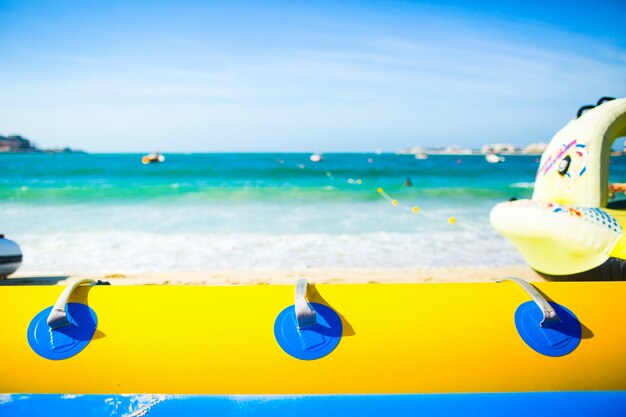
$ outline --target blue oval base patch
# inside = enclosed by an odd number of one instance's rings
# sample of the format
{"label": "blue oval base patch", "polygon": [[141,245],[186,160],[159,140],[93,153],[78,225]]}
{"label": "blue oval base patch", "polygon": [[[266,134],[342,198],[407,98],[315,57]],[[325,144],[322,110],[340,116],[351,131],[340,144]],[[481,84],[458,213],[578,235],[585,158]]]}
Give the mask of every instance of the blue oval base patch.
{"label": "blue oval base patch", "polygon": [[329,307],[318,303],[309,303],[316,312],[317,324],[298,330],[297,325],[294,305],[285,308],[278,316],[275,322],[274,329],[275,336],[278,343],[285,352],[298,359],[307,360],[312,360],[321,358],[327,355],[334,350],[341,340],[342,330],[342,324],[341,319],[337,313]]}
{"label": "blue oval base patch", "polygon": [[536,304],[531,300],[520,305],[515,313],[515,324],[518,332],[527,345],[536,351],[544,355],[555,357],[567,355],[576,349],[580,342],[582,335],[582,327],[580,322],[572,312],[563,306],[553,302],[549,303],[555,310],[561,321],[561,322],[541,328],[539,324],[543,318],[542,312]]}
{"label": "blue oval base patch", "polygon": [[53,307],[48,307],[37,314],[32,320],[28,328],[27,337],[29,343],[34,352],[47,359],[54,360],[61,360],[69,358],[77,354],[87,346],[93,337],[97,326],[97,317],[94,311],[89,306],[79,303],[68,303],[66,307],[67,314],[70,324],[53,330],[47,325],[47,319]]}

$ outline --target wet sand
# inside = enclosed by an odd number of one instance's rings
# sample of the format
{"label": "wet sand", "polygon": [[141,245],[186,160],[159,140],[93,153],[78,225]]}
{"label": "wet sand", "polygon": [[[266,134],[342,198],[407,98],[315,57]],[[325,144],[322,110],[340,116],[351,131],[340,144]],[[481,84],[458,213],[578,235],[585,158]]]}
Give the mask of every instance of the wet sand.
{"label": "wet sand", "polygon": [[20,275],[19,273],[4,280],[0,280],[0,285],[66,285],[68,280],[74,278],[93,278],[107,281],[114,285],[268,285],[272,284],[285,285],[293,284],[297,279],[306,278],[310,283],[327,284],[369,284],[419,283],[472,282],[493,282],[509,276],[515,276],[531,282],[546,281],[526,265],[500,267],[410,268],[396,269],[392,268],[370,269],[344,269],[330,268],[269,270],[242,269],[220,270],[201,272],[166,272],[130,273],[116,272],[98,275]]}

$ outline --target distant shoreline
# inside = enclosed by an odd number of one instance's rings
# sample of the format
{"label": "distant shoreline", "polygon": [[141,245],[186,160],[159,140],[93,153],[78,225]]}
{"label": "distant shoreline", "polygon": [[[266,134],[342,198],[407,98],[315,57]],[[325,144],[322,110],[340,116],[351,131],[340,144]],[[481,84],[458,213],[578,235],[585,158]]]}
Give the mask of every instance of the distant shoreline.
{"label": "distant shoreline", "polygon": [[[422,154],[429,156],[484,156],[490,154],[481,151],[481,150],[472,149],[470,150],[455,151],[439,150],[427,150]],[[498,155],[513,156],[541,156],[543,152],[530,152],[517,151],[513,152],[494,152]],[[397,155],[420,155],[410,152],[396,152]]]}
{"label": "distant shoreline", "polygon": [[[35,154],[39,155],[46,154],[61,154],[65,153],[70,154],[103,155],[145,155],[145,152],[135,151],[88,152],[80,150],[42,149],[38,149],[33,151],[0,151],[0,155],[22,155]],[[230,154],[253,155],[301,155],[306,156],[311,155],[311,152],[295,151],[258,152],[254,151],[196,151],[192,152],[176,151],[170,152],[158,152],[164,155],[226,155]],[[415,155],[410,153],[386,152],[379,154],[373,152],[355,151],[338,151],[334,152],[325,152],[324,155],[347,155],[351,154],[358,155],[385,155],[411,156]],[[426,153],[427,156],[486,156],[478,150],[470,153],[436,152]],[[540,153],[502,153],[497,155],[514,156],[541,156]]]}
{"label": "distant shoreline", "polygon": [[80,150],[75,150],[68,147],[60,147],[48,149],[41,149],[36,146],[29,140],[20,135],[0,136],[0,154],[21,154],[44,153],[52,154],[63,153],[87,153]]}
{"label": "distant shoreline", "polygon": [[[413,156],[419,159],[424,156],[428,157],[433,156],[451,156],[455,157],[472,156],[485,156],[489,154],[477,149],[463,150],[457,151],[433,149],[428,149],[424,152],[417,153],[410,151],[403,150],[392,152],[393,151],[379,153],[375,152],[361,151],[341,151],[325,152],[324,155],[358,154],[363,155],[386,155]],[[144,155],[146,152],[136,151],[116,151],[90,152],[68,148],[39,149],[41,148],[13,150],[4,150],[0,148],[0,155],[65,154],[116,155]],[[223,155],[230,154],[253,155],[309,155],[313,152],[301,151],[195,151],[191,152],[181,151],[159,152],[165,155]],[[516,151],[514,152],[500,152],[494,153],[500,156],[518,156],[541,157],[543,152],[534,152]],[[625,156],[626,153],[622,151],[613,151],[610,156]]]}

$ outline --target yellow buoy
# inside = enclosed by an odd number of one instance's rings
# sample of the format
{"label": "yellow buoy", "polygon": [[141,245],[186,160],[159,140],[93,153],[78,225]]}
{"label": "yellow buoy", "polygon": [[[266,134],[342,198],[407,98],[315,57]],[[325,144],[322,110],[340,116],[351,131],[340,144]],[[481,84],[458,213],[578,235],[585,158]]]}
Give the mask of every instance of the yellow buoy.
{"label": "yellow buoy", "polygon": [[383,193],[383,191],[384,191],[382,187],[378,187],[380,188],[377,188],[377,192],[379,193]]}
{"label": "yellow buoy", "polygon": [[393,200],[392,203],[393,206],[398,206],[399,203],[398,200]]}
{"label": "yellow buoy", "polygon": [[455,224],[456,222],[456,218],[454,217],[450,217],[448,220],[449,224]]}
{"label": "yellow buoy", "polygon": [[416,214],[419,212],[419,208],[417,207],[413,207],[412,210],[413,213]]}

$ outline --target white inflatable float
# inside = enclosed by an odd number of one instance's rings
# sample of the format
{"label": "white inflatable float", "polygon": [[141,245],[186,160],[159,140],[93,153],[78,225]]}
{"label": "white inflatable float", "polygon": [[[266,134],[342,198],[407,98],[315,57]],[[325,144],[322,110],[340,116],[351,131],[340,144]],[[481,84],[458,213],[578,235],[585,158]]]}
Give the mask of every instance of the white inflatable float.
{"label": "white inflatable float", "polygon": [[585,106],[579,110],[578,117],[570,122],[555,135],[542,156],[537,174],[532,199],[500,203],[492,209],[490,217],[492,226],[513,243],[522,254],[529,265],[548,279],[587,280],[626,280],[626,240],[623,228],[626,223],[626,206],[617,202],[609,203],[609,164],[612,144],[617,138],[626,135],[626,99],[613,99],[604,97],[594,106]]}

